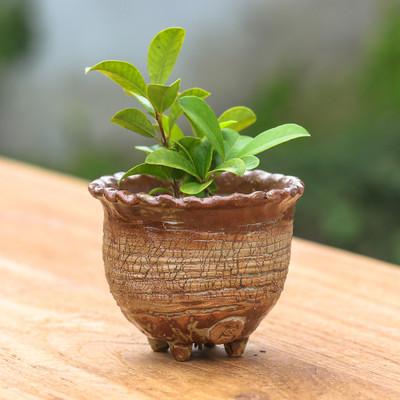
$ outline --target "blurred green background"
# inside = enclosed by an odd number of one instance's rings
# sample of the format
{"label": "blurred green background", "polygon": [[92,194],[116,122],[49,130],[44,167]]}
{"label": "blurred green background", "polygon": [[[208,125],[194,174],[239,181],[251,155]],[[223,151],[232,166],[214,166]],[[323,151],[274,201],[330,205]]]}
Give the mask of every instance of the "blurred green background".
{"label": "blurred green background", "polygon": [[386,0],[363,0],[324,2],[317,0],[282,1],[276,0],[207,0],[196,2],[155,0],[152,4],[122,0],[109,1],[49,0],[1,0],[0,8],[0,154],[90,179],[126,168],[141,160],[142,155],[133,150],[138,138],[110,124],[109,117],[117,110],[129,104],[130,99],[102,77],[83,75],[84,67],[106,58],[127,59],[145,71],[146,47],[153,35],[166,26],[180,25],[187,29],[187,39],[174,75],[182,77],[185,87],[200,86],[213,92],[210,102],[218,112],[237,104],[253,106],[259,120],[247,133],[252,135],[281,123],[296,122],[308,128],[312,135],[311,139],[293,142],[265,153],[262,163],[263,169],[299,176],[306,182],[306,194],[298,205],[295,233],[299,236],[400,264],[400,2]]}

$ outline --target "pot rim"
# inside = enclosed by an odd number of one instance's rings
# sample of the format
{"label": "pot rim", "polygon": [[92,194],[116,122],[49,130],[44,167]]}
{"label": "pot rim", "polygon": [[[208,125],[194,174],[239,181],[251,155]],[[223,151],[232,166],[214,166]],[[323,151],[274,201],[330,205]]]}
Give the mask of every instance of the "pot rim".
{"label": "pot rim", "polygon": [[[203,198],[199,198],[195,196],[189,196],[178,198],[168,194],[162,194],[154,196],[150,195],[143,191],[135,192],[118,186],[118,181],[125,172],[119,172],[112,175],[103,176],[91,182],[88,187],[90,193],[97,199],[113,203],[121,203],[130,206],[144,206],[172,208],[225,208],[248,207],[253,205],[272,204],[280,203],[286,201],[295,202],[304,193],[304,184],[299,178],[292,176],[288,176],[281,174],[269,173],[262,170],[247,171],[243,176],[238,176],[228,172],[222,173],[216,180],[217,184],[222,181],[225,184],[234,184],[245,183],[249,185],[255,185],[266,188],[262,190],[255,190],[248,193],[243,193],[236,191],[229,194],[219,194]],[[127,184],[133,184],[137,183],[141,180],[154,181],[155,186],[159,180],[145,175],[135,175],[127,178]]]}

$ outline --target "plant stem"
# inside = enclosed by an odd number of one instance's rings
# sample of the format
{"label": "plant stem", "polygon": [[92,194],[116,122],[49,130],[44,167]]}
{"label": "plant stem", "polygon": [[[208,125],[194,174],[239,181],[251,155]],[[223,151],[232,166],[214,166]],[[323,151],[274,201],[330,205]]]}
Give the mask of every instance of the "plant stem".
{"label": "plant stem", "polygon": [[[168,142],[166,137],[164,128],[162,120],[162,114],[156,111],[155,115],[159,128],[161,136],[161,140],[164,147],[168,148]],[[178,183],[174,177],[171,184],[174,196],[179,198],[180,196],[180,192]]]}
{"label": "plant stem", "polygon": [[173,190],[174,196],[174,197],[178,197],[176,198],[182,197],[180,196],[180,192],[178,183],[175,178],[173,178],[172,185],[171,185]]}
{"label": "plant stem", "polygon": [[164,129],[162,121],[162,114],[161,114],[156,111],[155,115],[159,128],[161,136],[161,138],[163,146],[167,147],[168,149],[168,143],[166,138]]}

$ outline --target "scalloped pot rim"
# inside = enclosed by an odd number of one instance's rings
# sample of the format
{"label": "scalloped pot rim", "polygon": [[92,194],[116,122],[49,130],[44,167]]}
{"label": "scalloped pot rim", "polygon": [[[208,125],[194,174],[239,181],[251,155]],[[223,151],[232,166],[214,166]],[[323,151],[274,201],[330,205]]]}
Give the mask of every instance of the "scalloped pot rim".
{"label": "scalloped pot rim", "polygon": [[118,181],[124,172],[119,172],[113,175],[104,176],[91,182],[88,187],[90,192],[95,198],[113,203],[120,203],[132,206],[147,206],[173,208],[224,208],[247,207],[254,205],[268,204],[276,204],[289,200],[296,201],[304,193],[304,184],[299,178],[277,174],[273,174],[260,170],[252,170],[240,177],[230,173],[223,173],[216,180],[220,194],[204,198],[192,196],[177,198],[167,194],[162,194],[155,196],[146,193],[152,188],[162,185],[162,181],[146,175],[137,175],[129,177],[118,187]]}

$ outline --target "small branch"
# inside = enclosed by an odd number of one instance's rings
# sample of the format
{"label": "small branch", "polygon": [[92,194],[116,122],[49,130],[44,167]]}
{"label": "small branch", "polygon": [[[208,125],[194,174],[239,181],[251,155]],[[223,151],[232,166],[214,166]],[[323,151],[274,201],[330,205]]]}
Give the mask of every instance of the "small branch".
{"label": "small branch", "polygon": [[173,192],[174,193],[174,197],[175,197],[179,198],[180,196],[180,192],[178,183],[175,178],[174,180],[173,178],[172,185],[171,184]]}
{"label": "small branch", "polygon": [[162,114],[156,112],[155,116],[158,124],[161,136],[161,138],[163,146],[167,147],[168,149],[168,144],[165,133],[162,121]]}
{"label": "small branch", "polygon": [[[162,120],[162,114],[156,112],[155,117],[156,115],[156,120],[158,124],[161,136],[161,140],[164,147],[168,148],[168,142],[166,137],[164,128]],[[174,197],[180,198],[180,192],[178,182],[174,178],[171,184],[171,186],[173,191]]]}

